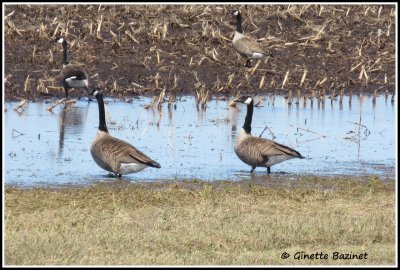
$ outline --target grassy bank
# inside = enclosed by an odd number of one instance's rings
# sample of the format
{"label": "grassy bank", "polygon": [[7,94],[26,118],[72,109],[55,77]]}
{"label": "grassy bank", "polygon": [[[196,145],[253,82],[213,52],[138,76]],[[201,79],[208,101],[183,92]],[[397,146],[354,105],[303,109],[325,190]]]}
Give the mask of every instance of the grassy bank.
{"label": "grassy bank", "polygon": [[[117,182],[113,184],[99,184],[87,187],[54,189],[37,188],[31,189],[7,188],[5,192],[5,264],[10,265],[133,265],[141,264],[194,265],[211,264],[215,265],[248,264],[253,265],[296,264],[395,264],[395,199],[394,182],[384,183],[374,178],[366,177],[362,180],[309,178],[299,181],[297,185],[271,188],[259,183],[240,183],[228,182],[210,183],[199,181],[170,182],[163,184]],[[294,254],[302,251],[309,253],[321,252],[329,254],[328,260],[297,260],[293,258]],[[335,251],[356,254],[368,252],[368,259],[334,260],[330,256]],[[287,259],[280,259],[284,251],[292,255]]]}

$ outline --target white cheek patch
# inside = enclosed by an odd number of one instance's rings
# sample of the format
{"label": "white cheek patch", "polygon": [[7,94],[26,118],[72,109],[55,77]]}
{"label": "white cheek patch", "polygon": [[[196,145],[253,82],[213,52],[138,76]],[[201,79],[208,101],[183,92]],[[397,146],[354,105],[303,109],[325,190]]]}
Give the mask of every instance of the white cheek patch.
{"label": "white cheek patch", "polygon": [[63,40],[65,39],[61,38],[56,42],[59,43],[63,43],[65,41]]}
{"label": "white cheek patch", "polygon": [[243,103],[247,105],[248,105],[252,102],[252,98],[248,97],[250,98],[246,98],[248,99]]}
{"label": "white cheek patch", "polygon": [[234,15],[237,16],[239,12],[237,10],[236,12],[235,10]]}
{"label": "white cheek patch", "polygon": [[93,96],[96,96],[98,93],[97,89],[93,94]]}

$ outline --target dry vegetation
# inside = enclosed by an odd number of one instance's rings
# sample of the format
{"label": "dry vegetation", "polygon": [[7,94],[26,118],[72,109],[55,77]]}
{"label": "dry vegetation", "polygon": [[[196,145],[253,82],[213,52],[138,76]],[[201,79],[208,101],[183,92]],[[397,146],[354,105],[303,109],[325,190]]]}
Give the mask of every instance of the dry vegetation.
{"label": "dry vegetation", "polygon": [[[389,5],[152,5],[43,5],[5,5],[5,29],[5,94],[8,99],[17,98],[35,99],[48,96],[62,95],[63,91],[57,77],[61,64],[62,55],[61,46],[53,41],[56,35],[65,35],[70,43],[71,61],[84,63],[90,75],[92,83],[100,86],[113,96],[123,96],[141,94],[159,94],[164,91],[170,94],[190,93],[207,98],[212,93],[226,93],[235,94],[239,91],[257,93],[287,93],[291,91],[298,96],[321,96],[327,94],[354,91],[362,91],[382,93],[395,92],[395,5]],[[236,23],[230,12],[239,8],[243,11],[245,33],[255,37],[274,55],[259,63],[253,62],[253,68],[248,69],[244,67],[245,60],[240,58],[230,46]]]}
{"label": "dry vegetation", "polygon": [[[246,264],[252,265],[301,264],[355,264],[372,265],[376,264],[395,265],[395,187],[394,180],[385,183],[376,178],[364,177],[359,180],[339,179],[303,178],[294,182],[286,182],[278,188],[259,183],[180,181],[176,182],[136,184],[122,181],[79,188],[46,189],[42,188],[24,189],[8,187],[5,192],[5,264],[10,265],[133,265],[141,264],[176,265],[198,265],[211,264],[215,265]],[[368,253],[368,260],[296,260],[291,258],[284,260],[280,258],[283,251],[293,254],[300,251],[309,253],[322,252],[331,254],[335,251],[346,253]]]}

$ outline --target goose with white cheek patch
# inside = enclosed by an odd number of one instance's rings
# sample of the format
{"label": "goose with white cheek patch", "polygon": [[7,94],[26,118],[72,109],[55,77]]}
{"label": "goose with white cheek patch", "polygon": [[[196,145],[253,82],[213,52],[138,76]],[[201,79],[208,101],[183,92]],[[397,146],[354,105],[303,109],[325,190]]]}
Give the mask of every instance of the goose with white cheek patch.
{"label": "goose with white cheek patch", "polygon": [[250,173],[253,173],[256,167],[267,167],[268,174],[271,172],[270,167],[281,162],[294,158],[305,158],[298,152],[291,148],[268,139],[257,137],[251,135],[251,127],[254,103],[253,99],[248,96],[243,96],[233,101],[236,102],[242,103],[247,105],[247,113],[245,118],[245,122],[239,134],[235,145],[234,150],[239,159],[252,167]]}
{"label": "goose with white cheek patch", "polygon": [[54,40],[58,43],[62,44],[63,48],[63,60],[61,73],[60,75],[63,87],[65,91],[66,97],[68,99],[68,92],[70,88],[85,88],[89,94],[88,84],[89,85],[87,72],[85,70],[81,65],[75,64],[71,64],[68,59],[68,45],[66,39],[63,37],[58,37]]}
{"label": "goose with white cheek patch", "polygon": [[[236,18],[236,30],[232,41],[233,47],[241,56],[247,58],[245,67],[251,67],[251,59],[259,59],[263,58],[266,54],[265,50],[261,46],[258,42],[250,37],[243,34],[242,23],[242,16],[239,10],[237,10],[232,13]],[[269,54],[271,57],[272,55],[270,52]]]}
{"label": "goose with white cheek patch", "polygon": [[122,140],[116,138],[110,135],[107,128],[105,118],[105,113],[103,97],[101,90],[95,89],[92,94],[97,99],[99,110],[99,125],[97,133],[92,143],[90,151],[95,162],[104,170],[114,173],[119,178],[123,175],[134,173],[136,173],[148,167],[161,168],[160,164],[153,160],[130,144]]}

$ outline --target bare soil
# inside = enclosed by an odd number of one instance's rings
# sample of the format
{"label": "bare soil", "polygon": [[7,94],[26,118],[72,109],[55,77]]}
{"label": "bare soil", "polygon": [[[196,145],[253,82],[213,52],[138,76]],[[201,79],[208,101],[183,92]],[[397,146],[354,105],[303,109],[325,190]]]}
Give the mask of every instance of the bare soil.
{"label": "bare soil", "polygon": [[[255,94],[270,93],[287,94],[290,89],[294,94],[301,90],[302,95],[334,94],[340,92],[359,91],[383,93],[393,93],[395,89],[395,5],[83,5],[59,5],[51,4],[7,5],[5,7],[5,70],[4,91],[6,99],[26,98],[32,100],[65,95],[58,76],[61,67],[62,55],[61,45],[54,42],[55,37],[59,35],[65,36],[69,42],[70,57],[71,63],[83,63],[90,77],[90,84],[100,86],[111,97],[130,97],[138,95],[157,95],[164,90],[169,94],[194,94],[208,91],[212,94],[235,94],[239,91]],[[267,57],[259,63],[252,61],[253,68],[245,68],[245,60],[232,49],[231,42],[235,29],[235,20],[231,12],[240,8],[244,17],[243,26],[245,33],[258,40],[266,50],[271,52],[274,57]],[[70,93],[76,97],[86,94],[78,89]]]}

